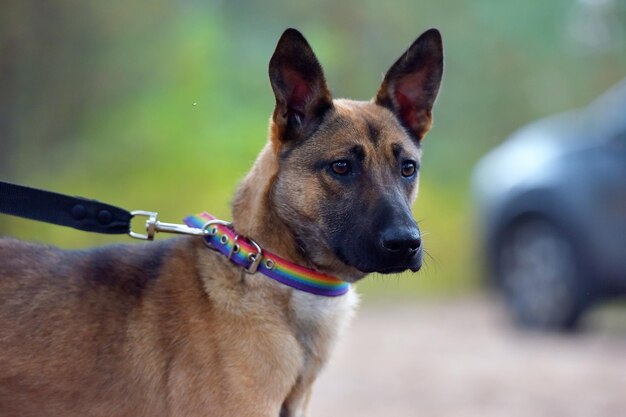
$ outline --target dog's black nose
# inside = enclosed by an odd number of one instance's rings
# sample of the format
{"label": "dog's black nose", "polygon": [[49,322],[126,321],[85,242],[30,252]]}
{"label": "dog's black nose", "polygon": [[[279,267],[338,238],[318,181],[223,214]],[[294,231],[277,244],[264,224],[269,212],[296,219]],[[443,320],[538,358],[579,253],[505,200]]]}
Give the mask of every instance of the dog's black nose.
{"label": "dog's black nose", "polygon": [[391,228],[383,231],[381,238],[382,247],[391,255],[408,256],[415,254],[419,249],[421,245],[421,238],[418,228],[413,228],[399,227],[397,228]]}

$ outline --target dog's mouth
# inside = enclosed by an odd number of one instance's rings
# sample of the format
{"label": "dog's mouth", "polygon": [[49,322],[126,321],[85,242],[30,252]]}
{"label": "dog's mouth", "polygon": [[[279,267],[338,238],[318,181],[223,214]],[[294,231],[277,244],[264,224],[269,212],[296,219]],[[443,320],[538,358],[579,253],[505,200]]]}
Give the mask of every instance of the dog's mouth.
{"label": "dog's mouth", "polygon": [[420,265],[406,265],[386,267],[367,267],[369,266],[361,267],[355,267],[361,272],[367,274],[372,273],[389,274],[393,274],[400,273],[408,271],[414,272],[418,272],[421,268],[421,262]]}
{"label": "dog's mouth", "polygon": [[401,273],[406,271],[417,272],[422,268],[422,247],[414,255],[401,262],[393,261],[386,259],[378,259],[374,256],[356,256],[352,259],[340,250],[336,250],[336,256],[345,264],[357,270],[363,274],[359,279],[370,273],[391,274]]}
{"label": "dog's mouth", "polygon": [[[413,270],[409,267],[405,267],[402,266],[398,267],[383,268],[379,270],[373,271],[378,273],[385,274],[389,274],[400,273],[409,270]],[[416,272],[417,270],[413,271]]]}

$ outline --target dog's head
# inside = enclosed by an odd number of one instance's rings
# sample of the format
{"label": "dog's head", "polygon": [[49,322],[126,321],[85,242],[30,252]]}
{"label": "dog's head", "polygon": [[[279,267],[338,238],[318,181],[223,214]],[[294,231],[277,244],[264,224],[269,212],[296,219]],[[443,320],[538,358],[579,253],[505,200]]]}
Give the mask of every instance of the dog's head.
{"label": "dog's head", "polygon": [[269,74],[276,101],[270,128],[271,142],[279,160],[279,169],[270,195],[278,214],[293,232],[303,253],[315,264],[325,270],[338,271],[344,279],[355,280],[370,272],[387,273],[421,269],[422,249],[420,232],[412,214],[411,206],[417,195],[421,153],[421,141],[432,124],[431,111],[438,92],[443,70],[442,40],[435,28],[423,33],[389,69],[374,99],[370,101],[333,100],[326,83],[322,68],[304,37],[295,29],[287,29],[280,39],[269,66]]}

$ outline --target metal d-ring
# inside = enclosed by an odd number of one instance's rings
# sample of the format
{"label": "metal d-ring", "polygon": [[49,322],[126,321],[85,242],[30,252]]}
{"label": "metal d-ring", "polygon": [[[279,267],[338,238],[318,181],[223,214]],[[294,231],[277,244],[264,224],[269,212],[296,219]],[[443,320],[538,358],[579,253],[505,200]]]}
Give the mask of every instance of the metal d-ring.
{"label": "metal d-ring", "polygon": [[[202,230],[204,235],[215,236],[217,235],[217,228],[211,226],[218,225],[222,225],[227,227],[232,230],[232,223],[230,222],[218,219],[213,219],[208,221],[203,225]],[[203,239],[206,246],[212,249],[217,250],[211,243],[209,239]]]}

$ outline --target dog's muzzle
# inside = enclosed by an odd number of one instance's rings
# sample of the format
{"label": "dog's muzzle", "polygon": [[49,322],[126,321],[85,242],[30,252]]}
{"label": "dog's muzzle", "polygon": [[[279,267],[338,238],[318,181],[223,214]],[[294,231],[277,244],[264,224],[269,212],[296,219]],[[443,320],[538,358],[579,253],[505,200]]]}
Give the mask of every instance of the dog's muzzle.
{"label": "dog's muzzle", "polygon": [[421,266],[422,257],[421,234],[416,224],[414,227],[391,227],[382,231],[379,243],[380,260],[385,264],[390,266],[384,267],[378,272],[386,273],[391,272],[398,272],[409,269],[415,272],[419,270]]}

